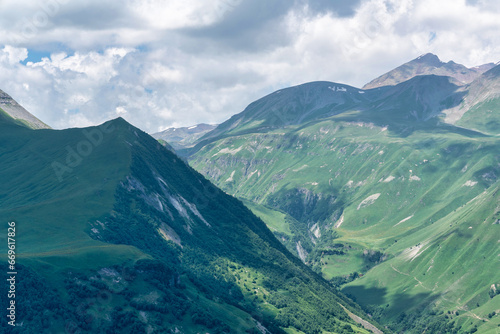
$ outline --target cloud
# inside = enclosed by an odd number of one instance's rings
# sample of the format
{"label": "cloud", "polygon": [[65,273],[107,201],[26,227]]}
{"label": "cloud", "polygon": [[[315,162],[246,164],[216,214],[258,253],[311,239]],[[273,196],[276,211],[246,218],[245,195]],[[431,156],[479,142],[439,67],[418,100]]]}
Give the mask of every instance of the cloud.
{"label": "cloud", "polygon": [[10,65],[14,65],[26,59],[28,55],[28,53],[27,49],[23,48],[19,48],[13,47],[9,45],[6,45],[3,49],[1,54],[0,55],[0,62],[5,62],[9,64]]}
{"label": "cloud", "polygon": [[294,6],[294,1],[284,0],[267,1],[265,0],[254,0],[252,1],[244,1],[234,2],[239,5],[229,8],[220,19],[220,20],[206,26],[195,27],[183,29],[179,31],[183,35],[188,38],[201,48],[222,50],[226,52],[237,51],[243,51],[253,53],[265,49],[274,48],[288,44],[292,38],[283,23],[283,19]]}
{"label": "cloud", "polygon": [[338,0],[334,1],[328,0],[318,0],[314,1],[305,1],[311,11],[321,14],[329,11],[340,17],[353,16],[355,13],[355,11],[360,4],[362,0]]}
{"label": "cloud", "polygon": [[[327,80],[360,86],[389,70],[426,52],[436,53],[445,61],[452,60],[470,66],[500,60],[500,7],[496,1],[474,0],[444,0],[438,3],[430,0],[409,0],[307,1],[222,0],[214,1],[197,0],[181,1],[140,0],[112,1],[83,0],[76,2],[64,0],[48,0],[43,4],[25,0],[3,0],[0,5],[0,88],[10,94],[38,117],[57,128],[95,124],[120,116],[147,131],[154,132],[170,126],[184,126],[202,122],[221,122],[241,110],[252,101],[277,89],[314,80]],[[51,54],[32,62],[29,54]]]}

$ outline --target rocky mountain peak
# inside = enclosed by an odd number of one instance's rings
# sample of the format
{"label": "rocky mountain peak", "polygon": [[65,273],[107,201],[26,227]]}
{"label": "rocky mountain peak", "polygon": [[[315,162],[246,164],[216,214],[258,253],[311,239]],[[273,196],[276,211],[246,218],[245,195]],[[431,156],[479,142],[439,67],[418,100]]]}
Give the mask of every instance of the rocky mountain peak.
{"label": "rocky mountain peak", "polygon": [[18,103],[9,95],[0,89],[0,111],[2,111],[15,120],[31,128],[36,129],[50,129],[50,127],[41,121],[29,112]]}
{"label": "rocky mountain peak", "polygon": [[366,84],[362,89],[370,89],[385,86],[393,86],[419,75],[430,75],[447,76],[455,79],[458,85],[465,85],[475,80],[485,72],[496,66],[492,63],[486,64],[470,68],[452,61],[446,62],[442,62],[439,57],[431,53],[426,53],[388,72]]}

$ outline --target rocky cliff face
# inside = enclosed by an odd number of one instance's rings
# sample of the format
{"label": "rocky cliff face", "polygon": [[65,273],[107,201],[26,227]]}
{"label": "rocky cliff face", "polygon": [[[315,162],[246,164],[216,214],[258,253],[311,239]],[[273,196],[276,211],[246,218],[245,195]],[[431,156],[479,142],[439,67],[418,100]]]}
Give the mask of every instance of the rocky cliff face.
{"label": "rocky cliff face", "polygon": [[36,129],[50,129],[50,127],[31,114],[19,104],[10,96],[4,92],[5,91],[0,90],[0,109],[6,113],[12,118],[19,121],[25,125],[31,128]]}

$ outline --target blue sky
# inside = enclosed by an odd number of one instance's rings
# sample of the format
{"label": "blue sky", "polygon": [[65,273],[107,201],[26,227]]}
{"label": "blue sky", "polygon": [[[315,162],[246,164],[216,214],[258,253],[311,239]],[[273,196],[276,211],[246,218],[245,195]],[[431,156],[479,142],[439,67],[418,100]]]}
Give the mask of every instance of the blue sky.
{"label": "blue sky", "polygon": [[173,126],[187,126],[198,123],[218,123],[241,111],[252,101],[277,89],[316,80],[334,81],[359,87],[387,71],[424,53],[433,52],[444,61],[452,60],[470,67],[500,60],[500,3],[495,0],[321,0],[168,0],[81,1],[51,0],[40,2],[25,0],[1,0],[0,8],[0,88],[10,94],[31,112],[55,128],[80,127],[97,124],[119,116],[148,132],[155,132]]}

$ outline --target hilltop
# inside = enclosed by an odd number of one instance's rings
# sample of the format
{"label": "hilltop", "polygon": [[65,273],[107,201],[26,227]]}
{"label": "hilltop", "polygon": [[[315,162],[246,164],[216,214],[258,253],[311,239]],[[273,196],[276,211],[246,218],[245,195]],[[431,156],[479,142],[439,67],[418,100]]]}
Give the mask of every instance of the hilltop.
{"label": "hilltop", "polygon": [[371,89],[386,86],[393,86],[419,75],[435,75],[451,77],[457,85],[462,85],[467,84],[477,79],[480,75],[494,67],[495,63],[490,63],[470,68],[452,61],[446,62],[442,62],[439,57],[431,53],[427,53],[386,73],[364,85],[362,89]]}

